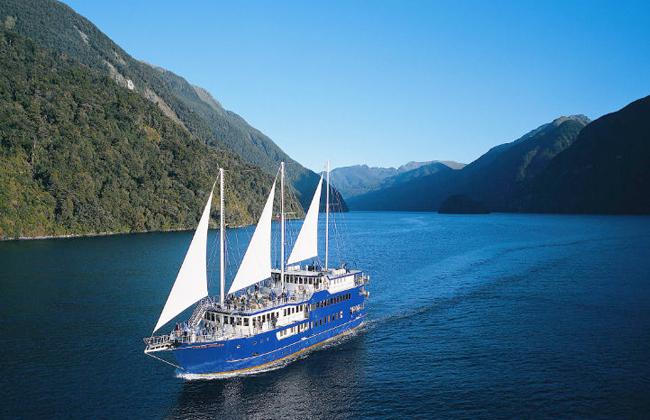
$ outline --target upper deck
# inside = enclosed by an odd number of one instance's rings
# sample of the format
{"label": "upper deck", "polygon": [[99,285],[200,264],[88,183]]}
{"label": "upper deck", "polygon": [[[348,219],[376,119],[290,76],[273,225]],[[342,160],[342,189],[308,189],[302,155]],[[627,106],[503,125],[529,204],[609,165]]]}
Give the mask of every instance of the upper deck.
{"label": "upper deck", "polygon": [[284,290],[280,281],[280,270],[273,270],[270,278],[260,286],[252,287],[236,296],[230,295],[222,305],[218,298],[207,297],[199,301],[190,319],[185,323],[177,325],[170,335],[145,339],[149,351],[168,348],[172,341],[179,343],[207,342],[245,337],[291,325],[308,319],[310,308],[309,302],[315,292],[324,291],[335,294],[366,283],[367,279],[361,270],[338,269],[325,271],[294,268],[285,272]]}

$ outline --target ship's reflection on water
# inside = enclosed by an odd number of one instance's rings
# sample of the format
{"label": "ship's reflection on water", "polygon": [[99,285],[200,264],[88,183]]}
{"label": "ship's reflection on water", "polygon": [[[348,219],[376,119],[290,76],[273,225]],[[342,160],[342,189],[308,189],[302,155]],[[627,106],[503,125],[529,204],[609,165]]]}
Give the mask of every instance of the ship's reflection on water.
{"label": "ship's reflection on water", "polygon": [[307,357],[297,360],[282,368],[254,375],[225,379],[185,381],[175,405],[168,414],[172,418],[244,418],[319,418],[326,414],[331,419],[345,416],[349,407],[361,400],[362,369],[357,368],[365,363],[366,353],[366,335],[362,333],[346,339],[338,345],[311,352]]}

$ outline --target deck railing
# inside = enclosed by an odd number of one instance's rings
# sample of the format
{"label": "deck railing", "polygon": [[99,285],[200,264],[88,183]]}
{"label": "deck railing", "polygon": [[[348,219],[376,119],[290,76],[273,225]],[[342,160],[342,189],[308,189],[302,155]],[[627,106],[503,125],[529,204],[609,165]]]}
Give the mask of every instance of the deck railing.
{"label": "deck railing", "polygon": [[[271,309],[283,304],[298,303],[305,302],[313,294],[306,290],[301,293],[296,293],[287,297],[271,299],[266,296],[256,300],[247,300],[243,305],[237,301],[221,305],[218,298],[208,296],[199,301],[187,323],[190,326],[197,326],[207,310],[227,311],[234,314]],[[226,339],[237,336],[246,336],[251,334],[235,330],[229,331],[221,327],[208,334],[197,334],[190,331],[177,330],[167,335],[149,337],[144,339],[148,351],[167,348],[177,344],[204,342],[209,342]],[[363,274],[355,275],[354,281],[356,286],[365,285],[369,280],[369,276]],[[253,335],[273,328],[253,327]]]}
{"label": "deck railing", "polygon": [[[302,293],[295,293],[288,297],[271,299],[264,297],[256,301],[250,299],[243,304],[238,301],[221,304],[217,298],[211,297],[207,297],[201,300],[197,306],[190,320],[191,321],[198,321],[204,312],[204,310],[225,310],[231,312],[244,312],[261,311],[273,308],[283,304],[298,303],[306,301],[312,294],[306,291]],[[190,325],[195,325],[191,322],[190,321]]]}

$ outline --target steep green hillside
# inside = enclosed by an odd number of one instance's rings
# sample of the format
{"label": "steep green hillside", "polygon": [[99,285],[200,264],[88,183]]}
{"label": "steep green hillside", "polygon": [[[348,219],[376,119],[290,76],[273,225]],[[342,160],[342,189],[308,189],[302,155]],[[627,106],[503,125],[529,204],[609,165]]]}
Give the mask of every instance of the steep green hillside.
{"label": "steep green hillside", "polygon": [[523,194],[522,209],[526,211],[574,213],[639,214],[650,214],[650,95],[632,103],[620,110],[597,119],[583,129],[574,143],[555,158],[528,189]]}
{"label": "steep green hillside", "polygon": [[287,179],[297,189],[296,193],[303,206],[307,207],[320,176],[307,169],[291,158],[283,151],[267,136],[247,123],[244,119],[235,113],[226,109],[203,88],[190,85],[186,80],[170,71],[155,66],[163,83],[170,87],[177,100],[189,109],[205,123],[213,135],[205,136],[209,145],[219,148],[223,147],[241,156],[248,162],[263,169],[270,174],[276,173],[280,162],[285,161],[287,169]]}
{"label": "steep green hillside", "polygon": [[482,157],[470,164],[460,172],[461,177],[457,180],[454,186],[454,193],[464,194],[483,203],[492,211],[507,211],[518,210],[514,197],[541,173],[555,156],[570,146],[575,140],[580,132],[589,122],[588,118],[581,115],[561,117],[532,131],[521,138],[504,146],[495,156]]}
{"label": "steep green hillside", "polygon": [[[44,50],[20,35],[2,30],[0,34],[0,238],[10,237],[191,228],[195,225],[220,165],[228,169],[227,212],[230,224],[252,222],[259,213],[272,180],[270,176],[242,162],[239,157],[228,152],[210,149],[179,125],[168,118],[152,103],[116,84],[102,73],[81,65],[67,55]],[[298,212],[295,200],[291,208]]]}
{"label": "steep green hillside", "polygon": [[13,30],[34,40],[40,46],[64,53],[90,67],[109,75],[120,85],[135,92],[156,104],[165,115],[176,121],[206,144],[238,154],[243,160],[261,168],[271,175],[276,173],[280,161],[287,161],[287,175],[303,205],[307,205],[318,181],[318,175],[295,162],[287,155],[269,138],[248,124],[241,117],[224,109],[202,89],[194,87],[184,79],[170,72],[134,59],[90,22],[67,6],[55,0],[3,0],[0,4],[0,19],[12,21]]}
{"label": "steep green hillside", "polygon": [[548,164],[557,154],[571,145],[582,128],[589,122],[585,116],[572,116],[559,118],[528,133],[516,141],[495,147],[472,163],[457,171],[438,171],[430,175],[415,178],[399,184],[386,187],[348,200],[350,207],[354,210],[402,210],[435,211],[446,198],[452,195],[464,195],[483,204],[491,211],[510,211],[518,209],[518,203],[514,199]]}

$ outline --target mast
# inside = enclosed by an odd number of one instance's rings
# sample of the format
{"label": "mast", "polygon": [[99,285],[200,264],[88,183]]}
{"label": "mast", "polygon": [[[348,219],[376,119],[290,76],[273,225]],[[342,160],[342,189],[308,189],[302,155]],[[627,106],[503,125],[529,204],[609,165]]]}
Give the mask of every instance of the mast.
{"label": "mast", "polygon": [[284,292],[285,259],[284,255],[285,253],[285,226],[284,203],[284,187],[285,167],[285,163],[281,162],[280,170],[281,172],[280,187],[281,185],[281,200],[280,198],[281,206],[281,268],[281,272],[280,276],[282,289]]}
{"label": "mast", "polygon": [[329,211],[330,203],[329,205],[330,185],[330,163],[328,159],[327,164],[326,171],[326,218],[325,241],[325,270],[328,271],[328,265],[329,259],[328,261],[329,241]]}
{"label": "mast", "polygon": [[225,225],[224,220],[225,220],[224,209],[224,172],[223,168],[219,168],[220,184],[220,302],[222,306],[224,304],[225,290],[225,233],[224,229]]}

